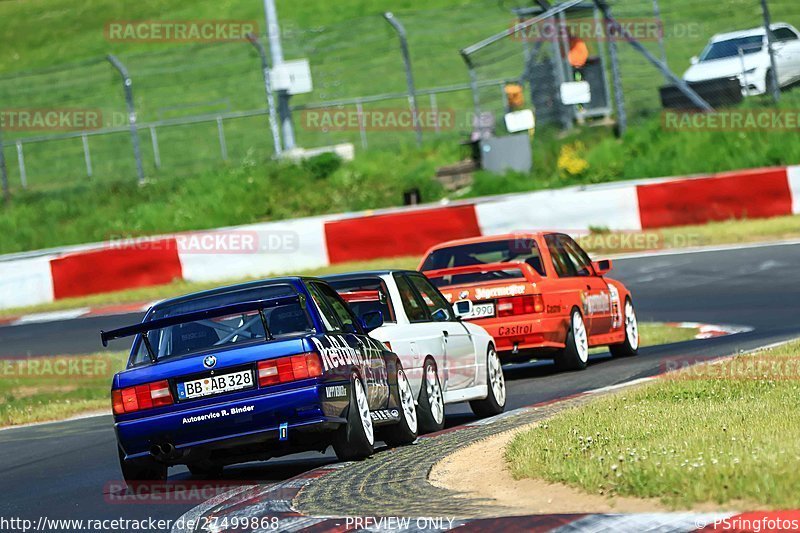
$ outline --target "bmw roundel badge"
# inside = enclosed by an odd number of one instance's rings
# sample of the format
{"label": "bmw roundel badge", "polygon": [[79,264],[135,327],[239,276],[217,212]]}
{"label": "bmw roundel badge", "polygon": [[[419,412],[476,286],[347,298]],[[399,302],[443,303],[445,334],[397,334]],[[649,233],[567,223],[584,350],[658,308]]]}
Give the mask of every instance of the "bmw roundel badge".
{"label": "bmw roundel badge", "polygon": [[212,368],[216,365],[217,361],[216,357],[212,355],[208,355],[210,356],[205,357],[203,361],[204,366],[207,368]]}

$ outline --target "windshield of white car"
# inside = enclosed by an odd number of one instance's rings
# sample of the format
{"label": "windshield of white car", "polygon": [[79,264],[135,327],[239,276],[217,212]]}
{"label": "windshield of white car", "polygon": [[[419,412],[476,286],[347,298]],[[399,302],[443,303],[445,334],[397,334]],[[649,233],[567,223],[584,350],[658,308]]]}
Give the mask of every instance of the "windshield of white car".
{"label": "windshield of white car", "polygon": [[715,60],[739,56],[740,52],[745,55],[756,53],[763,49],[764,35],[754,35],[745,37],[738,38],[715,42],[709,44],[700,57],[700,62],[710,61]]}
{"label": "windshield of white car", "polygon": [[[313,326],[300,301],[263,310],[263,319],[258,309],[204,320],[191,321],[149,331],[147,338],[157,361],[179,356],[242,344],[265,341],[269,338],[301,334],[313,331]],[[297,296],[297,291],[290,285],[283,283],[272,285],[223,292],[163,305],[152,312],[149,319],[154,320],[247,301],[263,300],[284,296]],[[134,355],[131,362],[133,366],[150,362],[147,347],[142,337],[138,337]]]}
{"label": "windshield of white car", "polygon": [[380,311],[385,322],[395,322],[395,317],[386,283],[378,277],[360,278],[329,281],[330,284],[348,304],[358,318],[371,311]]}

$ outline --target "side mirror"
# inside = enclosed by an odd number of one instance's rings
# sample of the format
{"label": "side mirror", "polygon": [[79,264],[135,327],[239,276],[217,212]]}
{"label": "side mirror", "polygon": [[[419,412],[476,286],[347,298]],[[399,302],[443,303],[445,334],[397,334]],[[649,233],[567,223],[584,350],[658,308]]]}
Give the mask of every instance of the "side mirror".
{"label": "side mirror", "polygon": [[361,321],[363,329],[368,333],[380,327],[384,324],[383,316],[381,311],[369,311],[361,316]]}
{"label": "side mirror", "polygon": [[698,56],[692,56],[690,60],[690,61],[692,65],[696,65],[700,62]]}
{"label": "side mirror", "polygon": [[453,303],[453,309],[457,317],[460,318],[471,315],[473,310],[473,303],[469,300],[461,300]]}
{"label": "side mirror", "polygon": [[449,314],[445,309],[440,308],[432,313],[432,319],[437,322],[450,320],[451,316]]}
{"label": "side mirror", "polygon": [[612,268],[612,261],[609,259],[606,259],[593,262],[593,267],[595,271],[598,276],[602,276],[609,272]]}

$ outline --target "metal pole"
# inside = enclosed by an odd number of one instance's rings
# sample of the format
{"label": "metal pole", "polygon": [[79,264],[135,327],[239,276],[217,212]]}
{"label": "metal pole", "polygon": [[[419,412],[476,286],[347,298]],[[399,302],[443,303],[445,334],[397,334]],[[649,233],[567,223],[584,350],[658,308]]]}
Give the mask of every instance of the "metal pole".
{"label": "metal pole", "polygon": [[275,157],[281,157],[282,151],[280,132],[277,120],[275,102],[272,91],[269,64],[264,47],[255,35],[251,33],[247,36],[251,43],[256,49],[260,57],[269,114],[268,118],[273,139]]}
{"label": "metal pole", "polygon": [[22,143],[19,139],[16,143],[16,146],[18,161],[20,176],[20,181],[23,189],[27,189],[27,178],[26,167],[24,159],[24,155]]}
{"label": "metal pole", "polygon": [[7,206],[10,202],[10,191],[5,157],[3,140],[2,135],[2,129],[0,129],[0,181],[2,181],[2,189],[4,201]]}
{"label": "metal pole", "polygon": [[390,12],[385,12],[384,17],[391,26],[395,29],[399,36],[405,69],[408,89],[408,99],[416,135],[417,144],[421,146],[422,140],[422,131],[418,111],[415,86],[411,67],[411,63],[407,40],[407,35],[405,29],[399,20]]}
{"label": "metal pole", "polygon": [[688,98],[703,111],[713,111],[714,109],[702,98],[683,80],[675,75],[659,60],[631,35],[629,31],[615,20],[612,15],[610,8],[605,0],[595,0],[595,3],[603,13],[607,27],[610,22],[615,34],[609,37],[610,41],[610,49],[612,52],[612,68],[614,68],[615,41],[616,35],[620,35],[625,38],[632,47],[641,54],[652,64]]}
{"label": "metal pole", "polygon": [[[563,129],[568,130],[572,129],[573,123],[571,113],[567,107],[561,103],[560,92],[560,87],[565,81],[565,69],[563,65],[563,55],[557,31],[553,31],[551,37],[551,44],[553,52],[553,65],[555,70],[557,86],[555,88],[554,101],[557,102],[558,109],[558,113],[561,119]],[[553,28],[557,27],[556,19],[553,16]]]}
{"label": "metal pole", "polygon": [[364,118],[363,113],[363,106],[360,100],[356,102],[356,107],[359,125],[359,129],[362,148],[367,149],[368,145],[366,134]]}
{"label": "metal pole", "polygon": [[775,53],[773,43],[773,36],[771,30],[771,18],[767,2],[767,0],[761,0],[762,12],[764,21],[764,25],[767,37],[771,67],[770,71],[772,84],[772,97],[776,104],[780,101],[780,86],[778,80],[777,64],[775,58]]}
{"label": "metal pole", "polygon": [[87,135],[83,134],[82,136],[82,144],[83,146],[85,163],[87,171],[87,177],[92,178],[93,174],[90,150]]}
{"label": "metal pole", "polygon": [[[606,39],[602,34],[598,33],[597,36],[597,44],[599,53],[605,96],[605,107],[610,109],[611,105],[610,98],[611,92],[607,70],[607,60]],[[599,27],[602,22],[602,17],[596,5],[593,10],[594,18],[596,27]]]}
{"label": "metal pole", "polygon": [[[274,0],[264,0],[264,6],[267,29],[267,34],[272,60],[273,68],[277,68],[284,62],[277,11]],[[289,103],[290,96],[286,90],[278,90],[279,105],[278,106],[280,115],[283,134],[283,143],[286,150],[292,150],[295,146],[295,140]]]}
{"label": "metal pole", "polygon": [[106,58],[119,72],[123,80],[123,85],[128,113],[128,119],[132,141],[137,170],[138,181],[140,185],[144,184],[145,179],[142,161],[139,138],[136,122],[136,113],[134,103],[132,88],[132,81],[125,66],[112,54],[108,54]]}
{"label": "metal pole", "polygon": [[217,124],[219,141],[221,153],[221,156],[224,161],[228,160],[227,146],[225,137],[222,117],[217,117]]}
{"label": "metal pole", "polygon": [[615,35],[609,35],[608,29],[608,25],[611,19],[609,15],[604,13],[604,26],[608,42],[609,54],[610,58],[615,101],[617,112],[617,119],[619,134],[621,137],[627,131],[627,117],[624,98],[616,39]]}
{"label": "metal pole", "polygon": [[150,131],[151,141],[154,157],[154,163],[156,168],[160,170],[161,166],[160,152],[156,128],[151,125],[149,129]]}
{"label": "metal pole", "polygon": [[660,9],[659,0],[653,0],[653,4],[654,18],[658,23],[659,27],[658,42],[661,54],[663,64],[668,68],[668,64],[665,45],[664,34],[664,26],[662,18]]}
{"label": "metal pole", "polygon": [[440,133],[440,118],[438,114],[438,104],[436,95],[437,94],[433,92],[429,94],[432,116],[434,117],[434,130],[437,135]]}

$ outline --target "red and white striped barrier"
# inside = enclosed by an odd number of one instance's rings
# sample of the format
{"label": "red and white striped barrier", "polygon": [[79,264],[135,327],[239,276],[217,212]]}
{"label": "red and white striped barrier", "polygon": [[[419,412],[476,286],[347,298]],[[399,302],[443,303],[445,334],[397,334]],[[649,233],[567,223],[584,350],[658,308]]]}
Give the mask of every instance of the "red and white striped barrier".
{"label": "red and white striped barrier", "polygon": [[688,178],[670,178],[625,182],[480,198],[462,202],[298,219],[156,237],[134,242],[112,242],[29,253],[22,257],[0,257],[0,308],[28,306],[60,299],[168,283],[177,279],[193,281],[220,281],[295,271],[351,261],[422,254],[429,246],[445,240],[526,230],[553,229],[564,231],[584,231],[594,226],[618,230],[639,230],[742,218],[759,218],[800,213],[800,166],[743,170]]}

